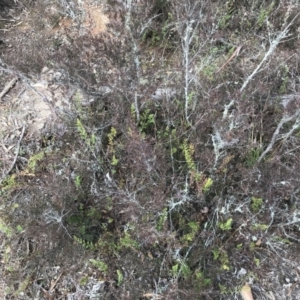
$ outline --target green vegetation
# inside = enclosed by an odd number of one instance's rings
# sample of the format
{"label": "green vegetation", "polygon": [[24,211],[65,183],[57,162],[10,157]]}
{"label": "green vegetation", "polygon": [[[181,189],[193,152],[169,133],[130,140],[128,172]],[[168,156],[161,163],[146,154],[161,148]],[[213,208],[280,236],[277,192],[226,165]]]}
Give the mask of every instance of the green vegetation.
{"label": "green vegetation", "polygon": [[184,234],[181,239],[184,242],[193,242],[195,238],[197,232],[199,228],[199,224],[198,224],[195,222],[190,222],[186,225],[188,225],[188,233]]}
{"label": "green vegetation", "polygon": [[164,225],[166,224],[168,216],[168,212],[167,208],[164,208],[162,212],[159,217],[156,227],[156,228],[158,231],[162,231],[164,229]]}
{"label": "green vegetation", "polygon": [[120,286],[122,284],[123,280],[123,275],[121,271],[119,270],[115,271],[117,272],[117,285]]}
{"label": "green vegetation", "polygon": [[0,191],[0,195],[6,191],[8,191],[12,190],[18,186],[18,185],[16,181],[16,176],[14,173],[13,175],[7,176],[3,181],[1,185],[2,186],[2,190]]}
{"label": "green vegetation", "polygon": [[262,153],[262,149],[260,148],[255,148],[251,149],[248,153],[246,157],[246,164],[249,168],[250,167],[254,166],[257,161]]}
{"label": "green vegetation", "polygon": [[232,228],[232,224],[233,220],[234,219],[230,218],[228,220],[223,223],[221,221],[218,225],[218,226],[221,230],[226,231],[231,230]]}
{"label": "green vegetation", "polygon": [[251,227],[255,230],[260,230],[264,231],[268,229],[269,226],[265,224],[256,224]]}
{"label": "green vegetation", "polygon": [[104,273],[108,271],[108,268],[107,264],[99,260],[91,259],[89,260],[91,264],[97,268],[102,272]]}
{"label": "green vegetation", "polygon": [[275,5],[275,1],[272,1],[272,2],[268,7],[264,8],[262,8],[259,14],[256,24],[256,25],[259,29],[267,20],[269,16]]}
{"label": "green vegetation", "polygon": [[76,125],[77,123],[77,129],[82,139],[89,147],[93,147],[95,144],[95,135],[93,134],[90,136],[88,136],[88,134],[81,121],[79,120],[81,119],[77,119]]}
{"label": "green vegetation", "polygon": [[36,167],[38,163],[39,162],[43,160],[45,156],[45,152],[43,151],[41,152],[40,152],[36,154],[31,157],[30,158],[28,162],[28,170],[29,172],[33,172],[34,173],[36,169]]}
{"label": "green vegetation", "polygon": [[251,200],[251,208],[254,213],[255,211],[255,213],[260,211],[263,205],[263,200],[262,198],[252,197]]}
{"label": "green vegetation", "polygon": [[227,253],[221,250],[217,249],[213,249],[212,251],[214,260],[218,260],[220,263],[220,269],[224,271],[226,271],[230,270],[229,258],[228,257]]}

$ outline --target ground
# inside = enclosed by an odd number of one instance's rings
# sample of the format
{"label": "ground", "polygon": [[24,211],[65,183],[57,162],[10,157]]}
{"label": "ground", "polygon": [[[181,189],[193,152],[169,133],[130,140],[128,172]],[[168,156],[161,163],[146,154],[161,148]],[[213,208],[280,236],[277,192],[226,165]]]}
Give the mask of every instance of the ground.
{"label": "ground", "polygon": [[0,229],[1,264],[0,299],[246,299],[240,292],[246,283],[250,286],[254,299],[299,299],[299,256],[299,132],[300,117],[299,20],[300,6],[292,1],[196,1],[127,1],[51,1],[1,1],[0,36],[0,91],[4,91],[0,101],[0,176],[1,198]]}

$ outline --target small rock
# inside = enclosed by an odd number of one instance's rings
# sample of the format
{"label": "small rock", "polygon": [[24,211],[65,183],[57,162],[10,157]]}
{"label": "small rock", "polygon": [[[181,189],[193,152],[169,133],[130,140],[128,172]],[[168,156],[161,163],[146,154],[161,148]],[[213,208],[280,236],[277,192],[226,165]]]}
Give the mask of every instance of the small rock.
{"label": "small rock", "polygon": [[237,276],[238,278],[243,276],[247,274],[247,270],[243,268],[241,268],[237,274]]}
{"label": "small rock", "polygon": [[45,68],[44,66],[41,72],[41,74],[47,73],[49,70],[49,68],[45,66]]}
{"label": "small rock", "polygon": [[55,72],[53,76],[56,81],[60,81],[58,80],[62,79],[62,73],[60,72]]}

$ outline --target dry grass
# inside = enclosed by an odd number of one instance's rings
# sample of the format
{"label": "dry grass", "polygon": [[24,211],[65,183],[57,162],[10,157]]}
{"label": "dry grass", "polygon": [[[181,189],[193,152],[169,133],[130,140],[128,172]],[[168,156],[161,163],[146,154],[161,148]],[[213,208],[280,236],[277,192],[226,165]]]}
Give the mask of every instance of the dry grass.
{"label": "dry grass", "polygon": [[84,18],[83,25],[86,29],[88,33],[89,33],[95,38],[100,34],[106,32],[107,26],[108,23],[109,25],[109,20],[107,16],[103,13],[103,8],[85,3],[83,6],[84,14]]}

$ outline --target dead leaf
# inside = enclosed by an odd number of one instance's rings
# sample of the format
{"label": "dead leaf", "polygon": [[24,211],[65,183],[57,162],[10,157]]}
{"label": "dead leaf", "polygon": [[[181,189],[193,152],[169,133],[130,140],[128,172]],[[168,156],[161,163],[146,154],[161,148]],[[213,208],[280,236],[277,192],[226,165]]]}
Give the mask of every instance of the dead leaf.
{"label": "dead leaf", "polygon": [[243,300],[254,300],[252,294],[251,287],[247,284],[245,284],[242,288],[240,292],[240,293],[243,298]]}
{"label": "dead leaf", "polygon": [[258,240],[255,245],[259,247],[261,245],[262,241],[263,240],[259,239]]}

